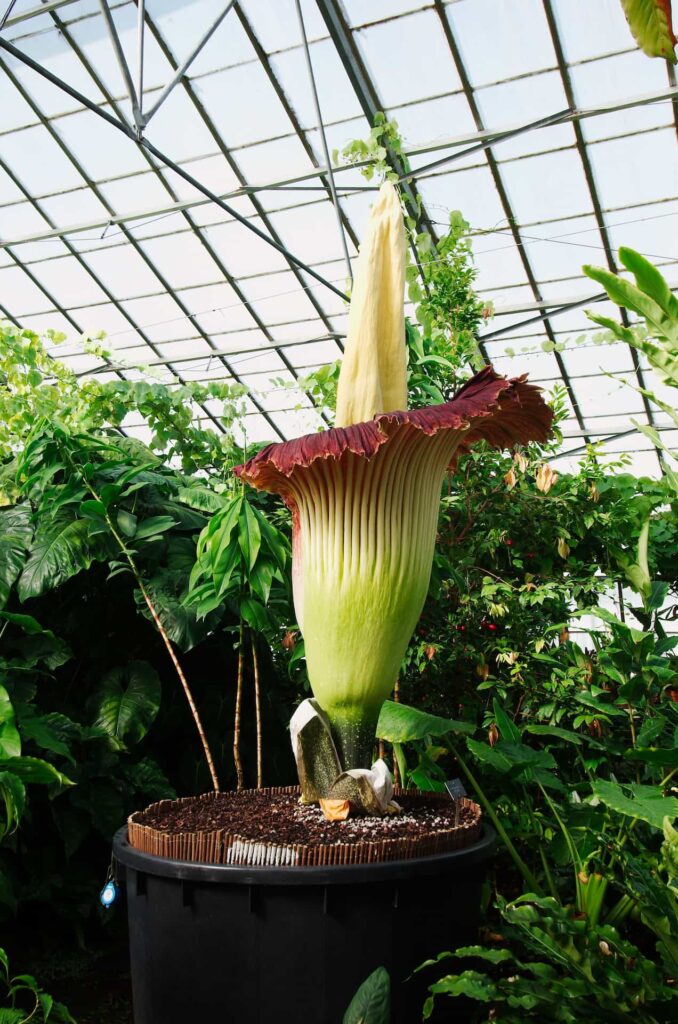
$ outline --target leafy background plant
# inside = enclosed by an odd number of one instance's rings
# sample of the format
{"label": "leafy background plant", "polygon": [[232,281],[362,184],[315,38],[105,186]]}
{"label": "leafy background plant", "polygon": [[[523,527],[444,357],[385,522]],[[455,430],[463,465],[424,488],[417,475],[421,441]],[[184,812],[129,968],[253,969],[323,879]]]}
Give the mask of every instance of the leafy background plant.
{"label": "leafy background plant", "polygon": [[[45,339],[3,324],[0,335],[0,921],[10,954],[58,989],[77,990],[124,941],[124,923],[95,909],[108,868],[111,836],[131,810],[165,796],[202,792],[213,783],[182,678],[191,694],[220,785],[284,784],[295,777],[286,729],[292,709],[306,692],[303,652],[289,592],[289,526],[285,512],[268,496],[241,490],[230,469],[248,455],[235,440],[243,393],[241,387],[80,379],[46,351]],[[436,958],[424,968],[432,986],[427,1012],[459,994],[477,1003],[476,1020],[671,1020],[678,950],[674,816],[678,687],[674,649],[678,554],[675,477],[669,451],[660,481],[631,476],[623,456],[610,459],[591,446],[574,473],[558,473],[559,430],[550,444],[507,454],[478,449],[462,458],[442,497],[437,553],[426,607],[380,727],[383,752],[402,782],[437,790],[450,775],[461,776],[499,832],[501,841],[481,945]],[[421,233],[408,210],[411,257],[406,280],[416,313],[407,328],[412,406],[445,400],[478,366],[477,332],[493,310],[476,299],[469,227],[458,212],[437,244]],[[675,384],[675,301],[651,272],[629,254],[637,284],[597,278],[643,320],[630,330],[605,321],[605,335],[640,347],[667,385]],[[347,147],[345,160],[367,160],[367,175],[386,173],[385,148],[402,149],[397,126],[381,118],[368,141]],[[326,416],[333,407],[337,366],[308,373],[303,386]],[[199,427],[194,410],[204,401],[218,402],[222,433]],[[52,958],[58,945],[77,961],[77,984],[67,982]],[[149,428],[147,445],[123,433],[128,415],[140,416]],[[551,394],[557,424],[564,416],[565,395]],[[647,397],[666,412],[666,402],[648,386]]]}

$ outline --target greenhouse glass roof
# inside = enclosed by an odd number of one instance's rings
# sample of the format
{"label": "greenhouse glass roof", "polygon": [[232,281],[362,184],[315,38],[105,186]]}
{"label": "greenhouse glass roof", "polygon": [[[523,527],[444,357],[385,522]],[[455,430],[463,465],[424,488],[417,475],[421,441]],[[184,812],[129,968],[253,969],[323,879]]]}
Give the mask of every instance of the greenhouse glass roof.
{"label": "greenhouse glass roof", "polygon": [[[405,186],[422,197],[422,218],[435,234],[458,208],[472,225],[479,292],[496,310],[482,331],[482,349],[500,372],[523,373],[547,388],[564,382],[570,407],[564,452],[580,452],[589,440],[607,438],[606,451],[630,451],[635,472],[658,474],[659,462],[651,441],[633,429],[630,420],[656,425],[669,445],[678,445],[668,420],[622,381],[644,383],[644,361],[623,343],[599,345],[584,309],[620,317],[580,269],[589,262],[616,269],[617,247],[631,245],[661,267],[670,284],[678,285],[675,242],[678,219],[678,91],[672,66],[637,50],[617,0],[301,0],[301,20],[296,0],[45,0],[2,0],[0,45],[0,314],[37,332],[52,328],[69,336],[55,353],[78,372],[115,376],[110,363],[84,351],[81,335],[105,331],[118,373],[135,380],[152,373],[164,380],[237,380],[249,386],[247,432],[250,441],[288,437],[320,426],[320,417],[294,382],[311,368],[340,357],[346,322],[346,251],[354,257],[375,187],[356,168],[339,165],[328,175],[321,126],[330,153],[368,134],[375,111],[382,110],[400,124],[413,174]],[[340,227],[330,192],[335,185],[341,216]],[[144,147],[134,139],[145,114]],[[654,380],[655,393],[673,401]]]}

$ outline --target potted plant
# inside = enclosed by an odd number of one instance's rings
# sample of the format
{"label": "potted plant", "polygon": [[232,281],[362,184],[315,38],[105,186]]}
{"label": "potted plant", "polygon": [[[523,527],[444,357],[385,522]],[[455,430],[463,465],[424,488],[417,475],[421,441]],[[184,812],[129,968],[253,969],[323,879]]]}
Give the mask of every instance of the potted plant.
{"label": "potted plant", "polygon": [[[472,939],[477,923],[481,880],[493,839],[473,802],[395,793],[385,762],[372,763],[378,721],[425,600],[433,560],[440,492],[444,476],[474,441],[504,448],[548,437],[552,417],[538,390],[521,379],[506,380],[487,367],[470,380],[449,403],[408,411],[404,308],[405,230],[397,191],[387,182],[378,195],[359,257],[351,301],[346,349],[339,383],[336,428],[266,447],[236,471],[245,483],[281,495],[292,512],[294,597],[314,698],[301,704],[290,724],[301,789],[215,794],[160,804],[134,816],[115,839],[115,857],[126,870],[136,1024],[170,1024],[195,1016],[228,1020],[338,1022],[360,982],[376,967],[386,965],[397,985],[429,954]],[[393,1021],[414,1021],[423,1001],[413,982],[393,992]]]}

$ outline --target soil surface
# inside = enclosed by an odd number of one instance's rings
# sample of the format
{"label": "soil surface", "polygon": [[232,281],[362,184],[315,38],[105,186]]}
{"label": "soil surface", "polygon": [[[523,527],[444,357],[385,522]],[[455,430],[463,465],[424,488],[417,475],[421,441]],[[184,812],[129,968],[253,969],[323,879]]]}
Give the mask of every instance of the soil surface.
{"label": "soil surface", "polygon": [[209,800],[188,800],[152,807],[134,817],[136,821],[164,833],[174,834],[223,830],[250,840],[256,840],[277,844],[303,844],[315,846],[326,846],[405,838],[417,839],[460,825],[471,824],[475,818],[470,807],[460,807],[458,813],[454,802],[446,797],[434,799],[411,796],[396,797],[403,813],[376,817],[353,817],[343,821],[327,821],[319,807],[299,805],[297,793],[272,793],[249,791],[237,794],[220,794]]}

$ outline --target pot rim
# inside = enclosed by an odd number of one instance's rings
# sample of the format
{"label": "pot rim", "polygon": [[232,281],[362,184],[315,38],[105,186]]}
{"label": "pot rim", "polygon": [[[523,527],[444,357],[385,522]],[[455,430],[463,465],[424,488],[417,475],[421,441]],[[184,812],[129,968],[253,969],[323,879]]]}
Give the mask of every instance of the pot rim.
{"label": "pot rim", "polygon": [[490,825],[483,823],[482,835],[477,842],[463,848],[442,853],[396,861],[377,862],[366,864],[306,866],[264,866],[220,864],[172,859],[144,852],[131,846],[128,841],[126,824],[115,833],[113,841],[113,856],[118,863],[139,873],[183,880],[234,885],[323,885],[380,882],[427,875],[448,874],[456,868],[469,867],[486,861],[493,855],[496,845],[496,833]]}

